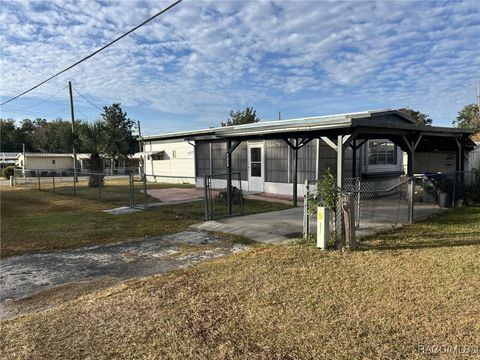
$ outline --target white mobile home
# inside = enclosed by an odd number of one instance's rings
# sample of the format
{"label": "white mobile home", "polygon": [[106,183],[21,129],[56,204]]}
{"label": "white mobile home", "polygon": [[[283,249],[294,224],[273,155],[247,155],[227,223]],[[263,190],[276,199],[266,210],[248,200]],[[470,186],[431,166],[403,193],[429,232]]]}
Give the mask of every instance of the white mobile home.
{"label": "white mobile home", "polygon": [[[244,190],[290,195],[302,193],[304,180],[316,180],[325,169],[330,168],[341,184],[346,177],[397,177],[405,173],[423,172],[422,157],[414,158],[419,154],[428,154],[427,159],[434,154],[447,154],[446,158],[438,163],[432,162],[429,172],[448,169],[459,170],[464,168],[465,161],[460,161],[472,147],[469,130],[448,128],[420,126],[402,113],[392,110],[381,110],[355,113],[276,121],[149,136],[143,138],[145,170],[146,175],[183,176],[196,176],[198,185],[206,174],[240,173]],[[414,164],[420,164],[414,170]],[[408,154],[404,160],[404,152]]]}

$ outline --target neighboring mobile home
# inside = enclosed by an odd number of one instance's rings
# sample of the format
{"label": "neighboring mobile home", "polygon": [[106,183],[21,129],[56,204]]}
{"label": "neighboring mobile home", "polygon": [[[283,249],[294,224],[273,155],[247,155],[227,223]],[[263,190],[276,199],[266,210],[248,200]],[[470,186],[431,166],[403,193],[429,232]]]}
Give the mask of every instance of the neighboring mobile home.
{"label": "neighboring mobile home", "polygon": [[[411,146],[417,149],[413,168],[416,173],[443,171],[453,171],[462,167],[457,160],[460,156],[455,142],[458,137],[462,142],[461,154],[471,145],[468,139],[469,131],[449,128],[429,127],[418,127],[410,118],[393,109],[257,123],[244,125],[156,135],[142,138],[143,152],[138,154],[143,158],[145,174],[159,176],[191,176],[197,178],[197,182],[207,174],[221,174],[227,171],[227,148],[231,143],[231,171],[240,173],[244,190],[292,195],[294,182],[298,184],[298,194],[302,193],[304,180],[316,180],[324,170],[329,168],[336,174],[338,168],[342,169],[342,178],[357,177],[371,177],[394,178],[407,173],[407,162],[403,153]],[[337,137],[341,133],[342,139],[341,164],[339,168]],[[296,177],[295,172],[295,152],[298,158]]]}
{"label": "neighboring mobile home", "polygon": [[[29,152],[25,153],[17,153],[15,167],[24,170],[27,176],[34,175],[48,175],[62,171],[73,171],[74,158],[72,153],[34,153]],[[138,172],[138,167],[139,157],[132,156],[127,159],[116,159],[112,172],[110,159],[104,159],[104,172],[107,174],[127,174],[130,172]],[[89,162],[90,154],[86,153],[78,153],[76,166],[78,172],[89,172]]]}

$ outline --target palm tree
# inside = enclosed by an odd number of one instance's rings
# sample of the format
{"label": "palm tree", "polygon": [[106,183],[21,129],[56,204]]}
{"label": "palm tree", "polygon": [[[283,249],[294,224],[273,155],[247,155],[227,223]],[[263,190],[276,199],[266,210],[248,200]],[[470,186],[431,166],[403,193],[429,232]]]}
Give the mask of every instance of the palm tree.
{"label": "palm tree", "polygon": [[[89,163],[90,171],[94,173],[103,174],[104,167],[103,160],[100,155],[106,146],[105,127],[103,121],[97,121],[93,123],[89,123],[84,126],[80,135],[80,139],[91,154],[90,155]],[[96,175],[91,174],[89,178],[89,187],[98,187],[103,185],[103,175]]]}

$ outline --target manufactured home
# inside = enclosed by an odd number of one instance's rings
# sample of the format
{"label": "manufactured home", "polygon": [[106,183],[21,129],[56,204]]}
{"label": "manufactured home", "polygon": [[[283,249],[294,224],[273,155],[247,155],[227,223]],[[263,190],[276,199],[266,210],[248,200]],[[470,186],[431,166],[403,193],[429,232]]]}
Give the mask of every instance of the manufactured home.
{"label": "manufactured home", "polygon": [[[475,145],[469,138],[471,131],[464,129],[424,126],[418,126],[412,119],[394,109],[284,120],[156,135],[140,138],[143,147],[142,156],[145,174],[159,176],[189,176],[196,179],[196,183],[200,184],[203,177],[210,174],[239,173],[242,181],[242,188],[249,191],[289,195],[302,193],[304,180],[317,180],[323,171],[329,167],[339,180],[352,177],[373,178],[397,178],[403,174],[444,171],[458,171],[465,168],[466,155]],[[150,175],[149,180],[155,179]]]}
{"label": "manufactured home", "polygon": [[[29,152],[25,153],[20,153],[16,154],[16,160],[15,164],[16,168],[21,169],[27,176],[34,175],[48,175],[62,171],[73,171],[74,163],[74,157],[72,153],[34,153]],[[109,158],[104,158],[104,172],[107,174],[127,174],[131,172],[138,172],[139,157],[132,156],[126,159],[116,159],[113,165],[113,170],[111,166],[112,162]],[[86,153],[76,153],[77,160],[76,165],[77,171],[84,172],[89,172],[89,162],[90,154]]]}

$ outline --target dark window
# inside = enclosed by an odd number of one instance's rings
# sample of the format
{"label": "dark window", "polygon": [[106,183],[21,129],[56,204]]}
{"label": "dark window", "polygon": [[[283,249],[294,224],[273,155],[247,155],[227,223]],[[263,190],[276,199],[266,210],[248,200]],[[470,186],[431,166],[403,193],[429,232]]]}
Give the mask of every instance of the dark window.
{"label": "dark window", "polygon": [[55,160],[52,160],[52,164],[55,164]]}
{"label": "dark window", "polygon": [[393,143],[384,141],[369,141],[369,148],[368,163],[371,165],[393,165],[397,164],[397,147]]}
{"label": "dark window", "polygon": [[252,163],[251,166],[251,176],[254,177],[261,177],[261,163]]}
{"label": "dark window", "polygon": [[164,152],[162,150],[162,152],[154,154],[151,155],[151,160],[155,160],[153,161],[160,160],[165,160]]}
{"label": "dark window", "polygon": [[261,171],[261,148],[250,148],[251,154],[250,160],[251,164],[251,176],[254,177],[260,177],[262,176]]}

